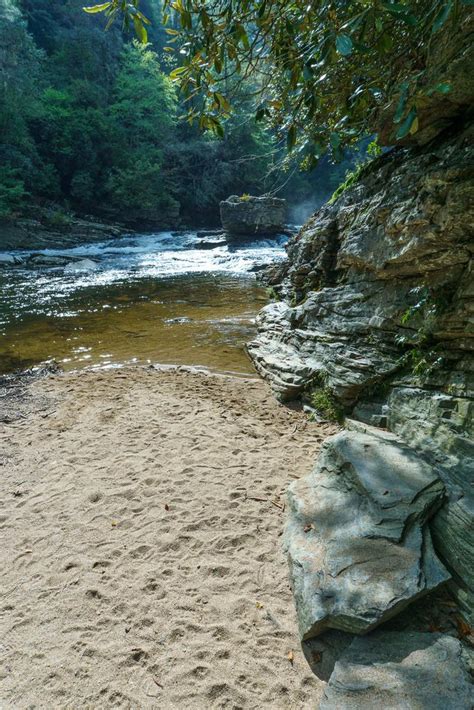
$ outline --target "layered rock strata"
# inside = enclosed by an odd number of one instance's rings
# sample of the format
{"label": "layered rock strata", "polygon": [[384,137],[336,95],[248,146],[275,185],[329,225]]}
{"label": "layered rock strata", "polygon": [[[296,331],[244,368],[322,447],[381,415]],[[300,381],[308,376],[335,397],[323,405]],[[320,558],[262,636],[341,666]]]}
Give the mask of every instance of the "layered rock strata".
{"label": "layered rock strata", "polygon": [[464,125],[427,147],[397,150],[376,160],[353,186],[332,204],[325,205],[289,243],[287,262],[271,270],[268,277],[279,300],[266,307],[259,316],[259,333],[248,349],[258,371],[269,380],[278,396],[284,400],[300,397],[311,403],[321,394],[334,399],[345,413],[371,424],[390,428],[436,470],[447,491],[447,500],[431,522],[436,550],[453,577],[453,587],[466,618],[474,618],[474,579],[472,553],[474,546],[474,424],[474,288],[473,265],[474,241],[474,147],[472,126]]}

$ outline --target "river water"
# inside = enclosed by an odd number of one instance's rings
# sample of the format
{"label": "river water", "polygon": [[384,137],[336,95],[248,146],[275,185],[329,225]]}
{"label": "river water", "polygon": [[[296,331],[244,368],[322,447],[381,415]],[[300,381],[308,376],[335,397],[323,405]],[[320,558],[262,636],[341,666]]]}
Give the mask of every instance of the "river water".
{"label": "river water", "polygon": [[[98,262],[94,271],[71,271],[64,267],[12,267],[0,269],[0,372],[9,372],[30,367],[53,358],[65,369],[116,366],[130,363],[178,364],[208,367],[213,370],[246,374],[254,371],[243,347],[255,332],[255,315],[267,301],[266,293],[256,282],[253,268],[285,258],[285,238],[262,239],[237,245],[222,245],[212,249],[198,249],[200,239],[195,232],[177,234],[163,232],[155,234],[134,235],[65,250],[44,250],[40,253],[52,256],[71,255]],[[26,257],[29,252],[15,252]]]}

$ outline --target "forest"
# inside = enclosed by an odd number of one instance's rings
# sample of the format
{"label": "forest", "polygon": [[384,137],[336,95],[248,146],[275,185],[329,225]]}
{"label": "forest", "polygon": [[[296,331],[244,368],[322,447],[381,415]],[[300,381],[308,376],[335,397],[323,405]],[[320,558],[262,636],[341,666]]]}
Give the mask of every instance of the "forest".
{"label": "forest", "polygon": [[251,79],[238,89],[233,112],[222,138],[185,120],[186,102],[168,76],[176,63],[165,50],[167,36],[161,23],[162,9],[159,0],[147,0],[140,6],[151,21],[146,44],[138,41],[134,32],[125,30],[117,23],[104,32],[105,20],[101,15],[83,13],[81,0],[2,0],[0,22],[0,218],[12,219],[46,207],[59,227],[69,211],[133,225],[167,226],[216,222],[219,202],[230,194],[274,194],[290,198],[291,206],[308,205],[304,216],[328,198],[343,178],[353,158],[349,152],[336,164],[324,158],[314,172],[302,172],[297,160],[284,159],[286,144],[263,122],[255,122]]}

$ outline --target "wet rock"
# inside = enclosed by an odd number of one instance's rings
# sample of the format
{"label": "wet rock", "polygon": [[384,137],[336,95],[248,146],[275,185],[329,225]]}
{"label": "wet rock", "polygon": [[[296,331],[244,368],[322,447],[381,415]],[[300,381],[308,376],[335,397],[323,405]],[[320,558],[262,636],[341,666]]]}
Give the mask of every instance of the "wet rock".
{"label": "wet rock", "polygon": [[24,260],[20,257],[16,255],[8,254],[0,254],[0,267],[6,267],[20,265],[24,264]]}
{"label": "wet rock", "polygon": [[251,266],[248,270],[248,272],[253,273],[260,273],[268,268],[268,264],[258,264]]}
{"label": "wet rock", "polygon": [[65,269],[65,273],[82,272],[94,271],[98,268],[98,264],[94,261],[89,259],[82,259],[77,261],[72,262],[66,265]]}
{"label": "wet rock", "polygon": [[444,487],[435,469],[392,434],[367,427],[365,431],[345,431],[325,441],[315,469],[309,476],[290,485],[288,496],[290,511],[285,536],[300,633],[302,640],[317,636],[329,628],[359,634],[366,633],[399,612],[410,603],[449,579],[449,574],[435,555],[426,521],[443,501]]}
{"label": "wet rock", "polygon": [[236,237],[262,235],[269,235],[281,233],[284,228],[286,211],[286,201],[278,198],[268,197],[244,197],[232,196],[220,203],[220,211],[222,226],[228,235]]}
{"label": "wet rock", "polygon": [[86,219],[82,219],[69,215],[58,214],[47,210],[38,210],[38,217],[27,219],[18,219],[13,222],[6,220],[0,220],[0,234],[3,249],[12,249],[39,250],[52,248],[57,249],[64,249],[78,246],[87,242],[95,242],[122,236],[127,231],[117,225],[112,225]]}
{"label": "wet rock", "polygon": [[218,248],[226,245],[228,241],[224,238],[218,239],[219,238],[211,239],[201,239],[193,245],[193,248],[201,250],[210,250]]}
{"label": "wet rock", "polygon": [[[33,254],[28,257],[28,265],[38,266],[57,267],[64,266],[71,262],[71,258],[67,256],[40,254]],[[72,260],[76,260],[73,256]]]}
{"label": "wet rock", "polygon": [[379,630],[366,636],[354,639],[342,654],[334,669],[320,706],[321,710],[446,710],[471,710],[474,698],[468,660],[459,640],[447,635],[435,633],[397,632]]}
{"label": "wet rock", "polygon": [[210,237],[213,238],[219,238],[223,236],[222,231],[222,229],[210,229],[206,230],[199,230],[196,232],[196,236],[200,239],[205,239]]}

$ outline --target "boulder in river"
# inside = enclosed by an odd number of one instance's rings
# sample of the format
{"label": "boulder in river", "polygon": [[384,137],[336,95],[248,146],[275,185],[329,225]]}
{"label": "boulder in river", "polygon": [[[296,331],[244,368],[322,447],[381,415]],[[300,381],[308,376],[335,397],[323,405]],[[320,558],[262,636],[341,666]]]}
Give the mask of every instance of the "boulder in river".
{"label": "boulder in river", "polygon": [[286,210],[286,201],[282,199],[273,197],[261,197],[247,196],[239,197],[235,195],[220,203],[220,212],[223,229],[230,237],[249,237],[257,235],[274,235],[280,233],[284,230]]}
{"label": "boulder in river", "polygon": [[201,239],[192,246],[196,249],[203,250],[212,250],[224,246],[228,243],[225,238],[220,238],[220,235],[213,239],[205,238]]}
{"label": "boulder in river", "polygon": [[71,262],[76,260],[76,257],[72,257],[61,255],[55,255],[36,253],[32,254],[28,257],[28,264],[31,265],[36,266],[57,267],[64,266]]}
{"label": "boulder in river", "polygon": [[472,683],[470,678],[468,660],[458,639],[439,633],[399,632],[378,630],[364,637],[354,638],[336,664],[320,705],[320,710],[379,710],[383,709],[455,710],[471,710],[473,698]]}
{"label": "boulder in river", "polygon": [[70,273],[78,272],[91,271],[98,269],[98,263],[90,259],[80,259],[82,260],[72,262],[68,264],[65,268],[65,272]]}
{"label": "boulder in river", "polygon": [[451,577],[434,553],[429,529],[425,522],[443,501],[444,485],[433,468],[393,434],[366,427],[365,431],[344,431],[325,441],[315,469],[310,475],[291,484],[288,495],[290,512],[285,534],[285,545],[288,550],[290,573],[298,618],[300,634],[303,640],[319,635],[329,628],[363,635],[398,613],[411,602],[447,581]]}

